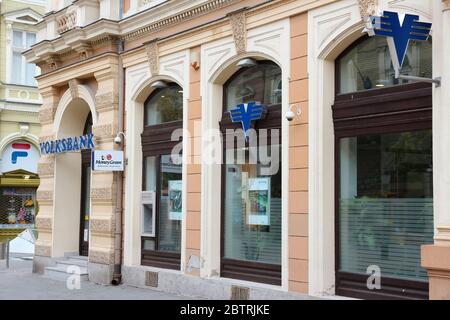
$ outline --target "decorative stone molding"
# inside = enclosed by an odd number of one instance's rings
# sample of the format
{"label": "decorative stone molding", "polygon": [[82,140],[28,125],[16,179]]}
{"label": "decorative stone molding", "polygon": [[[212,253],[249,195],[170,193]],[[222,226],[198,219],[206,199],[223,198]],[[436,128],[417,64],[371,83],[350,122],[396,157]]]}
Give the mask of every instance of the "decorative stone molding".
{"label": "decorative stone molding", "polygon": [[37,198],[38,201],[42,201],[49,202],[53,201],[53,191],[49,190],[38,190],[36,194]]}
{"label": "decorative stone molding", "polygon": [[91,45],[87,43],[82,43],[72,48],[78,53],[79,57],[80,60],[84,60],[89,58],[92,57],[93,49]]}
{"label": "decorative stone molding", "polygon": [[90,230],[92,233],[113,234],[115,230],[115,226],[113,221],[110,219],[91,219],[90,222]]}
{"label": "decorative stone molding", "polygon": [[38,165],[38,173],[40,177],[49,176],[54,176],[54,162],[39,162]]}
{"label": "decorative stone molding", "polygon": [[92,130],[95,137],[103,139],[108,138],[113,138],[117,135],[114,133],[118,131],[116,127],[117,127],[117,125],[107,124],[103,125],[99,125],[93,126]]}
{"label": "decorative stone molding", "polygon": [[96,202],[101,201],[99,202],[106,201],[112,201],[113,197],[113,189],[111,188],[91,188],[91,200],[94,202]]}
{"label": "decorative stone molding", "polygon": [[63,15],[60,16],[56,18],[57,26],[57,32],[60,34],[69,30],[73,28],[77,25],[77,11],[78,7],[76,6],[70,6]]}
{"label": "decorative stone molding", "polygon": [[74,79],[71,80],[70,79],[68,83],[72,99],[79,98],[79,94],[78,87],[79,84],[78,80]]}
{"label": "decorative stone molding", "polygon": [[358,2],[360,13],[362,19],[365,20],[370,16],[375,14],[378,4],[378,0],[358,0]]}
{"label": "decorative stone molding", "polygon": [[89,262],[110,265],[114,264],[114,252],[104,251],[92,250],[92,248],[89,252]]}
{"label": "decorative stone molding", "polygon": [[51,248],[50,246],[36,245],[35,248],[35,254],[36,256],[51,257]]}
{"label": "decorative stone molding", "polygon": [[53,123],[57,108],[56,106],[46,107],[44,106],[40,108],[39,113],[39,120],[41,124],[48,124]]}
{"label": "decorative stone molding", "polygon": [[118,108],[119,99],[118,95],[113,92],[107,92],[109,93],[97,94],[95,98],[96,102],[96,109],[98,112],[103,111],[111,110],[117,108]]}
{"label": "decorative stone molding", "polygon": [[247,34],[246,17],[246,13],[245,9],[228,14],[228,15],[232,30],[233,36],[237,54],[241,54],[246,52],[247,48]]}
{"label": "decorative stone molding", "polygon": [[61,66],[61,62],[59,57],[57,55],[53,55],[51,56],[46,58],[45,61],[47,64],[50,71],[52,71],[56,70]]}
{"label": "decorative stone molding", "polygon": [[443,8],[444,12],[446,10],[449,10],[450,8],[450,0],[442,0]]}
{"label": "decorative stone molding", "polygon": [[37,216],[36,221],[37,228],[40,230],[52,230],[52,218],[48,217],[41,217]]}
{"label": "decorative stone molding", "polygon": [[159,54],[157,40],[154,40],[154,41],[147,43],[145,47],[146,49],[147,56],[150,69],[151,75],[154,76],[159,74]]}

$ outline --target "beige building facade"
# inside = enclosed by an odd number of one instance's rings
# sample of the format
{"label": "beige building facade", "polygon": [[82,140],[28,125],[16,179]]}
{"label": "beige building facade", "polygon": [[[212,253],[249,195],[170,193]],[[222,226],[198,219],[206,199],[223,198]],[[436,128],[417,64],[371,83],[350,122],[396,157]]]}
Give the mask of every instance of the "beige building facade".
{"label": "beige building facade", "polygon": [[[444,3],[421,1],[294,0],[290,1],[222,0],[195,1],[81,0],[73,1],[50,1],[47,15],[38,25],[38,43],[25,53],[26,58],[40,67],[43,73],[37,78],[43,101],[39,116],[42,127],[39,172],[41,182],[38,192],[40,211],[37,221],[39,233],[34,262],[35,272],[44,272],[63,256],[88,255],[88,280],[101,284],[122,283],[188,295],[222,299],[307,298],[311,296],[348,296],[362,298],[449,298],[450,289],[445,281],[449,267],[434,261],[435,251],[445,250],[445,214],[438,211],[447,201],[438,197],[443,187],[436,180],[442,148],[430,142],[443,127],[431,125],[431,118],[440,108],[440,95],[446,84],[443,76],[441,88],[392,80],[385,42],[375,43],[363,33],[367,16],[386,10],[419,15],[421,21],[433,21],[433,42],[440,38],[446,21]],[[90,156],[85,152],[51,153],[51,142],[92,134],[96,150],[124,150],[125,172],[90,171]],[[411,75],[427,76],[441,61],[444,49],[418,44],[408,56]],[[261,153],[256,163],[223,161],[227,155],[241,152],[247,159],[252,157],[252,137],[256,137],[258,151],[270,149],[269,158],[278,169],[267,173]],[[226,130],[240,129],[243,115],[253,106],[253,130],[247,140]],[[366,287],[367,267],[378,264],[382,275],[381,290]],[[400,130],[385,130],[402,122],[388,110],[376,112],[376,106],[387,102],[409,120]],[[423,219],[420,230],[402,221],[400,204],[410,210],[412,219]],[[365,171],[373,174],[380,181],[366,182]],[[407,270],[396,275],[398,263],[407,265]],[[421,247],[424,243],[422,258],[429,275],[420,265]],[[422,148],[417,151],[403,145],[418,145],[419,138]],[[407,108],[412,97],[418,101],[414,108]],[[370,218],[378,210],[384,219]],[[364,165],[377,158],[372,167]],[[380,99],[389,93],[390,101]],[[231,134],[232,146],[226,144]]]}

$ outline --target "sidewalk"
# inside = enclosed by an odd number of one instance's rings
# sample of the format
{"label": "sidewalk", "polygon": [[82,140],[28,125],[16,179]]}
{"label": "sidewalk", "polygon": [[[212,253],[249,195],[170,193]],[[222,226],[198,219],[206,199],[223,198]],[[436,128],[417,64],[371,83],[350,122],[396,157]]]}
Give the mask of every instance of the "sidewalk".
{"label": "sidewalk", "polygon": [[81,282],[81,290],[71,290],[67,289],[65,281],[60,281],[46,278],[41,275],[32,274],[32,260],[22,260],[15,255],[11,258],[10,265],[10,269],[6,269],[3,264],[0,264],[0,300],[105,300],[190,300],[192,298],[163,293],[153,290],[136,288],[122,285],[117,287],[97,285],[89,282]]}

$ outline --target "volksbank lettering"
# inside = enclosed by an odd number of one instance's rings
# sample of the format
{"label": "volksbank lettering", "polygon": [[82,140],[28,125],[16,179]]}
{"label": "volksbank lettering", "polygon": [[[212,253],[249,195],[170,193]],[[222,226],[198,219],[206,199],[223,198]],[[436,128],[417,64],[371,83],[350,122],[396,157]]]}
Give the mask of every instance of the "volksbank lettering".
{"label": "volksbank lettering", "polygon": [[71,152],[78,151],[86,149],[94,149],[93,134],[87,134],[87,135],[76,137],[71,137],[53,141],[48,141],[40,143],[41,154],[45,155],[46,154],[58,154],[67,152]]}

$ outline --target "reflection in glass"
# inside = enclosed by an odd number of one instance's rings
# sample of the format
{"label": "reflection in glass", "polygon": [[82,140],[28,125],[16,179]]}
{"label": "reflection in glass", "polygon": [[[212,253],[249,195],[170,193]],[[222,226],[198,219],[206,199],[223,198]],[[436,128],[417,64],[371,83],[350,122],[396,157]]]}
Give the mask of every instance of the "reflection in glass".
{"label": "reflection in glass", "polygon": [[433,243],[433,200],[432,137],[431,130],[379,135],[369,135],[340,139],[340,170],[341,174],[340,203],[340,271],[362,274],[366,274],[367,267],[371,265],[380,266],[383,277],[414,280],[427,280],[427,273],[420,265],[421,245]]}
{"label": "reflection in glass", "polygon": [[225,164],[225,197],[224,201],[225,211],[225,228],[224,257],[230,259],[280,265],[281,261],[281,169],[274,176],[265,176],[261,174],[262,164]]}
{"label": "reflection in glass", "polygon": [[235,108],[238,104],[256,101],[268,106],[281,103],[281,92],[282,87],[281,76],[281,70],[277,65],[265,63],[260,63],[259,65],[246,69],[231,81],[227,86],[226,92],[227,98],[227,110]]}
{"label": "reflection in glass", "polygon": [[145,107],[146,113],[145,126],[161,124],[169,122],[182,120],[183,116],[183,93],[181,88],[177,85],[172,85],[164,89],[160,89],[151,96],[150,100],[146,102]]}
{"label": "reflection in glass", "polygon": [[[353,48],[338,61],[340,76],[340,93],[342,94],[409,83],[409,81],[396,79],[389,50],[386,39],[381,37],[372,37],[362,42]],[[402,74],[406,75],[432,78],[432,45],[431,40],[426,42],[420,41],[421,42],[411,41],[410,43],[402,70]]]}

